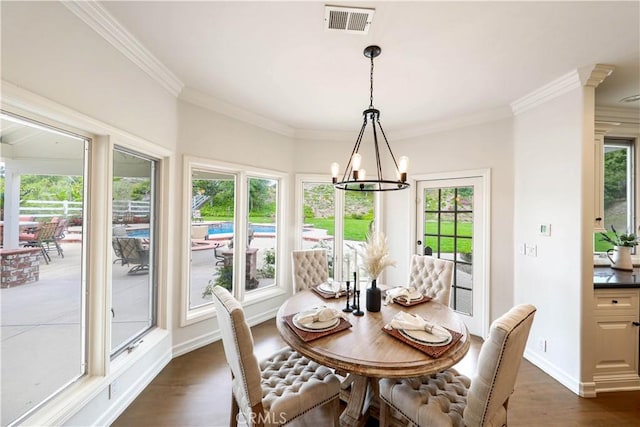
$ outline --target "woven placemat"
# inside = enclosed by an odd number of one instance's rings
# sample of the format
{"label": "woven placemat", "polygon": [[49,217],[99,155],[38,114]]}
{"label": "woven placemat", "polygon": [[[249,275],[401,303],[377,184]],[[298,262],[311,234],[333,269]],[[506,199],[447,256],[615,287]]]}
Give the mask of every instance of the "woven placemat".
{"label": "woven placemat", "polygon": [[[432,297],[424,296],[422,299],[414,301],[407,302],[402,299],[398,298],[393,299],[393,302],[400,305],[407,307],[408,307],[428,302],[432,300]],[[382,298],[385,299],[386,297],[386,289],[382,294]]]}
{"label": "woven placemat", "polygon": [[[319,285],[311,287],[311,291],[312,290],[322,297],[326,299],[336,299],[336,294],[335,292],[331,292],[331,293],[323,291],[317,287],[321,285]],[[346,290],[341,290],[338,294],[338,298],[340,298],[348,294]],[[351,294],[351,291],[348,293]]]}
{"label": "woven placemat", "polygon": [[349,328],[353,325],[350,322],[340,317],[340,322],[336,327],[326,331],[313,332],[302,330],[295,326],[292,319],[297,314],[293,314],[282,317],[287,324],[303,341],[308,342]]}
{"label": "woven placemat", "polygon": [[433,358],[438,358],[444,354],[462,338],[462,334],[446,328],[452,335],[452,341],[448,344],[444,346],[431,346],[419,343],[403,336],[398,330],[392,328],[388,329],[382,327],[383,331],[400,340]]}

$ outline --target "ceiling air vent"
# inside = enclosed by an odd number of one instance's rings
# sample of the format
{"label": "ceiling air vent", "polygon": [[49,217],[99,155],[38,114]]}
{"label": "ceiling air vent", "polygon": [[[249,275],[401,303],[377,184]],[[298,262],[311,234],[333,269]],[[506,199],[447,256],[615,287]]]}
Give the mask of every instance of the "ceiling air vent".
{"label": "ceiling air vent", "polygon": [[337,31],[358,34],[367,34],[369,30],[375,10],[366,8],[356,8],[337,6],[327,6],[325,8],[325,14],[324,18],[326,31]]}

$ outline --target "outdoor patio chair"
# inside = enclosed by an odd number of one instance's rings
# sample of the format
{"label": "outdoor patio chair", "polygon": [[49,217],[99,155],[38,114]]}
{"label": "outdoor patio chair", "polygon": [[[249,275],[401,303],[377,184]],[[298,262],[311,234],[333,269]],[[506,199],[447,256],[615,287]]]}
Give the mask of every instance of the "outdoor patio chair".
{"label": "outdoor patio chair", "polygon": [[224,246],[220,243],[215,243],[214,247],[213,245],[214,251],[214,257],[216,261],[215,264],[217,266],[224,265],[225,261],[225,257],[218,250]]}
{"label": "outdoor patio chair", "polygon": [[453,276],[454,263],[451,261],[430,257],[432,256],[413,255],[411,261],[409,279],[409,287],[415,287],[423,294],[444,305],[449,305]]}
{"label": "outdoor patio chair", "polygon": [[240,303],[223,287],[216,285],[213,289],[213,300],[216,311],[226,359],[231,371],[231,410],[229,426],[238,426],[238,416],[241,412],[249,426],[280,426],[286,424],[319,406],[326,405],[332,412],[334,426],[339,426],[340,390],[339,381],[330,369],[310,360],[287,346],[266,359],[259,362],[254,352],[253,337]]}
{"label": "outdoor patio chair", "polygon": [[133,265],[133,267],[129,270],[127,274],[144,274],[148,273],[149,267],[149,250],[143,247],[141,239],[130,237],[120,237],[115,239],[120,250],[121,261],[122,265]]}
{"label": "outdoor patio chair", "polygon": [[39,247],[47,265],[51,260],[51,259],[48,253],[48,245],[54,243],[54,237],[58,224],[54,222],[41,223],[32,234],[24,234],[19,237],[19,239],[24,247]]}
{"label": "outdoor patio chair", "polygon": [[452,369],[426,376],[401,379],[381,379],[379,383],[380,401],[380,427],[389,425],[392,410],[413,425],[420,426],[507,426],[507,403],[514,390],[516,379],[536,309],[533,305],[523,304],[513,308],[492,323],[489,336],[482,346],[478,358],[476,374],[472,380]]}
{"label": "outdoor patio chair", "polygon": [[328,281],[329,271],[327,253],[326,249],[311,249],[307,250],[296,250],[292,251],[292,265],[294,292],[304,290]]}
{"label": "outdoor patio chair", "polygon": [[[65,231],[67,226],[68,220],[63,218],[64,219],[58,219],[57,224],[53,238],[53,242],[52,242],[56,249],[58,255],[64,258],[64,253],[62,248],[60,244],[65,236]],[[48,241],[47,246],[47,251],[48,253],[51,249]]]}

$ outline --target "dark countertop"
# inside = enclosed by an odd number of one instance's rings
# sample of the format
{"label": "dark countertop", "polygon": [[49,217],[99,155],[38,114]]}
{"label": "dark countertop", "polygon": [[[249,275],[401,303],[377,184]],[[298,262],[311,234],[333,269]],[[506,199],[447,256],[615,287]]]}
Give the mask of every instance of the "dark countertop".
{"label": "dark countertop", "polygon": [[633,271],[626,271],[613,269],[609,267],[596,266],[594,269],[594,289],[603,289],[640,288],[640,268],[635,267]]}

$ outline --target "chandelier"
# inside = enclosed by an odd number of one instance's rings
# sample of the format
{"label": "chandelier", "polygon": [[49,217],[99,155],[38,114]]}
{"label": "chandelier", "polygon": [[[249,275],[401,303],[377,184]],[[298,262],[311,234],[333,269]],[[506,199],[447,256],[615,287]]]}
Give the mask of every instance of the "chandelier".
{"label": "chandelier", "polygon": [[[403,156],[396,160],[380,122],[380,111],[373,106],[373,82],[374,58],[380,55],[381,47],[373,45],[365,48],[363,52],[365,57],[370,58],[371,63],[370,74],[370,103],[368,108],[363,111],[363,123],[344,172],[340,181],[339,176],[340,167],[338,163],[331,163],[332,180],[335,187],[342,190],[357,191],[388,191],[405,189],[409,187],[407,180],[408,157]],[[369,179],[365,170],[362,166],[362,157],[360,153],[361,143],[369,122],[371,123],[373,144],[373,151],[375,153],[376,175]],[[395,179],[385,179],[382,171],[381,148],[384,150],[385,146],[395,167]],[[384,143],[381,147],[378,140],[378,133],[382,136]]]}

